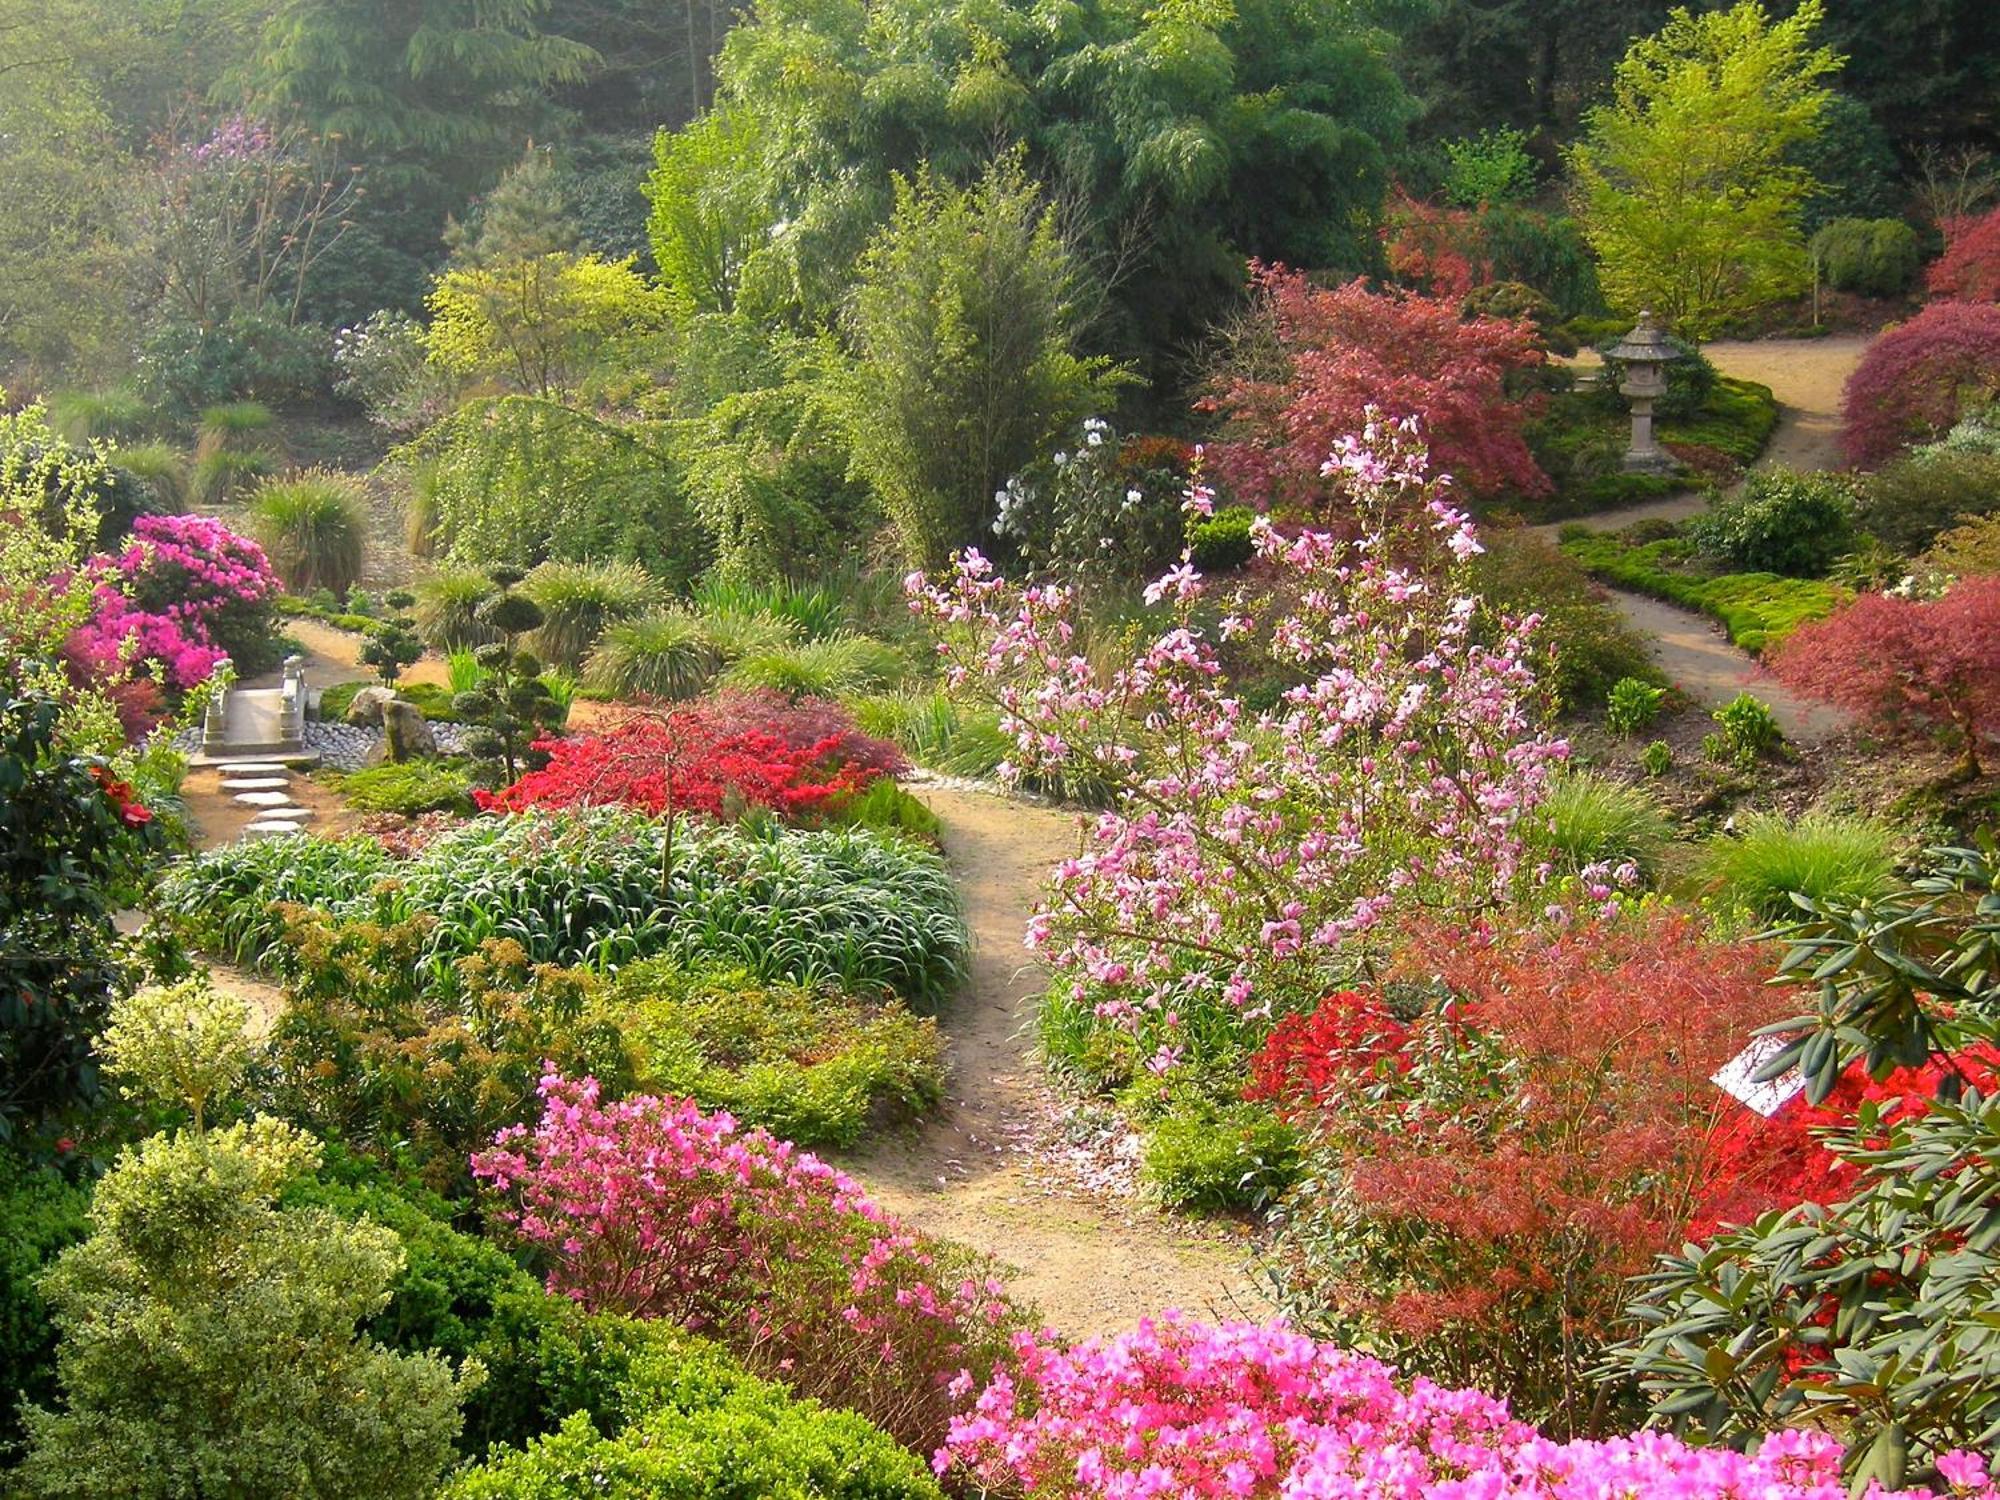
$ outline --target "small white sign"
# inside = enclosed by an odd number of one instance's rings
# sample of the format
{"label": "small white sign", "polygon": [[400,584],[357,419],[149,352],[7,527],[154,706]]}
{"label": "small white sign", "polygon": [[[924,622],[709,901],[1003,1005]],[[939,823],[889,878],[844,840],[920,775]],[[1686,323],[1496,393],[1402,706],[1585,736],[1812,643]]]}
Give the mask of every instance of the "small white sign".
{"label": "small white sign", "polygon": [[1785,1046],[1785,1039],[1777,1036],[1758,1037],[1712,1076],[1711,1082],[1766,1119],[1774,1117],[1792,1100],[1805,1091],[1806,1081],[1796,1068],[1770,1081],[1757,1081],[1756,1075]]}

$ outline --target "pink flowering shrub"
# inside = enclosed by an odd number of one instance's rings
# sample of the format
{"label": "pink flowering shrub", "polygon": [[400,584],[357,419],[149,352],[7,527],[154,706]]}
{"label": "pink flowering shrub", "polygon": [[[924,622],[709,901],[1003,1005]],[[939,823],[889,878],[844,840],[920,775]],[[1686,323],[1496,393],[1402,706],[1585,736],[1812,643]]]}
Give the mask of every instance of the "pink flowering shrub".
{"label": "pink flowering shrub", "polygon": [[252,673],[270,664],[274,635],[272,606],[280,587],[260,547],[209,516],[141,516],[123,552],[93,559],[89,566],[96,581],[93,616],[71,636],[70,653],[101,681],[115,684],[143,673],[146,663],[157,663],[169,688],[186,689],[206,680],[219,660],[229,655],[241,670]]}
{"label": "pink flowering shrub", "polygon": [[[1207,584],[1185,560],[1146,591],[1161,613],[1130,660],[1103,671],[1079,648],[1075,595],[1059,585],[1010,586],[974,551],[944,580],[910,576],[911,607],[934,625],[949,686],[997,706],[1016,752],[1002,773],[1106,785],[1112,804],[1055,873],[1052,897],[1032,921],[1028,937],[1099,1020],[1132,1029],[1159,1072],[1181,1059],[1190,1014],[1263,1017],[1285,992],[1323,993],[1316,970],[1341,949],[1418,906],[1470,912],[1509,901],[1522,876],[1523,834],[1567,748],[1539,728],[1541,697],[1525,652],[1537,619],[1489,618],[1465,571],[1481,545],[1408,427],[1372,420],[1362,438],[1343,440],[1325,469],[1346,505],[1340,529],[1287,536],[1260,519],[1252,536],[1269,578],[1266,598],[1242,592],[1212,605]],[[1226,663],[1247,661],[1292,683],[1274,708],[1249,708]],[[1211,499],[1197,488],[1187,505],[1205,514]]]}
{"label": "pink flowering shrub", "polygon": [[511,1198],[501,1221],[552,1257],[549,1288],[592,1309],[670,1320],[720,1340],[756,1371],[789,1384],[798,1394],[858,1412],[920,1452],[936,1445],[962,1392],[995,1376],[1023,1319],[987,1266],[968,1253],[913,1233],[868,1199],[856,1183],[824,1162],[761,1130],[742,1130],[727,1113],[705,1114],[690,1101],[640,1096],[605,1105],[595,1079],[572,1082],[551,1074],[540,1085],[546,1108],[537,1126],[508,1129],[472,1161],[474,1175]]}
{"label": "pink flowering shrub", "polygon": [[[1476,1391],[1448,1389],[1420,1379],[1404,1386],[1388,1366],[1272,1324],[1201,1325],[1169,1316],[1130,1333],[1069,1346],[1025,1334],[1017,1339],[1018,1372],[1002,1371],[953,1423],[933,1463],[942,1476],[997,1494],[1060,1500],[1267,1496],[1287,1500],[1707,1500],[1847,1500],[1840,1441],[1822,1432],[1791,1430],[1768,1435],[1754,1456],[1718,1448],[1694,1448],[1661,1433],[1557,1444],[1510,1416],[1505,1404]],[[1983,1459],[1958,1453],[1938,1465],[1953,1494],[1975,1500],[2000,1496]],[[1868,1500],[1924,1494],[1869,1485]]]}

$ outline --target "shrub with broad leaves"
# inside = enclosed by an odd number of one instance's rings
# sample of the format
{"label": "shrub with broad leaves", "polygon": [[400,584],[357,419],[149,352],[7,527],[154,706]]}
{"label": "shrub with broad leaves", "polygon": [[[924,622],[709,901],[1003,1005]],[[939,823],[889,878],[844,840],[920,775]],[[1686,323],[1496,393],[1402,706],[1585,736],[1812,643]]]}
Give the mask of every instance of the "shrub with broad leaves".
{"label": "shrub with broad leaves", "polygon": [[907,1229],[874,1203],[845,1174],[760,1130],[743,1131],[728,1114],[706,1114],[690,1102],[642,1096],[605,1104],[595,1080],[570,1081],[551,1075],[542,1082],[545,1110],[538,1125],[502,1131],[493,1147],[474,1158],[474,1174],[509,1198],[500,1220],[551,1259],[550,1288],[591,1308],[665,1319],[716,1338],[755,1371],[787,1382],[797,1394],[860,1413],[920,1452],[939,1442],[962,1390],[987,1380],[1009,1360],[1008,1339],[1024,1321],[990,1268],[976,1257]]}

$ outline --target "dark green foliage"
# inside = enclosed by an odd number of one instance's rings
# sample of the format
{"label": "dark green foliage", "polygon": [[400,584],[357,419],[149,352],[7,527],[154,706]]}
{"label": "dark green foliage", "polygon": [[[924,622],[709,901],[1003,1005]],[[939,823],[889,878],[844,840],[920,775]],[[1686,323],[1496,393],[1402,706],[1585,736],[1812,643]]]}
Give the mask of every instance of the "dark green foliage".
{"label": "dark green foliage", "polygon": [[[1840,220],[1890,220],[1901,211],[1906,196],[1896,153],[1887,135],[1864,104],[1837,88],[1823,110],[1818,135],[1794,147],[1790,157],[1821,186],[1805,204],[1802,216],[1803,228],[1815,237],[1822,228]],[[1852,77],[1852,57],[1846,74]]]}
{"label": "dark green foliage", "polygon": [[1963,518],[1987,515],[2000,509],[2000,455],[1972,452],[1941,451],[1916,453],[1900,457],[1861,482],[1858,521],[1861,529],[1894,549],[1908,554],[1922,551]]}
{"label": "dark green foliage", "polygon": [[52,699],[17,694],[0,676],[0,1138],[97,1097],[100,1081],[89,1043],[106,1022],[112,996],[133,981],[131,960],[114,924],[114,914],[139,898],[149,859],[163,852],[165,839],[126,785],[112,782],[102,763],[69,754],[55,738],[62,708]]}
{"label": "dark green foliage", "polygon": [[1187,539],[1194,566],[1204,574],[1230,572],[1244,565],[1255,555],[1251,532],[1256,513],[1246,507],[1225,507],[1208,517],[1191,522],[1187,529]]}
{"label": "dark green foliage", "polygon": [[[1722,377],[1716,367],[1694,344],[1671,334],[1666,339],[1679,356],[1665,365],[1667,392],[1655,402],[1655,418],[1662,425],[1692,420],[1702,412]],[[1609,397],[1626,378],[1625,362],[1609,357],[1609,348],[1616,346],[1614,340],[1598,349],[1604,360],[1600,389]]]}
{"label": "dark green foliage", "polygon": [[636,1084],[645,1092],[687,1097],[808,1148],[852,1148],[868,1129],[919,1119],[940,1103],[944,1078],[941,1042],[934,1021],[913,1017],[898,1004],[870,1006],[836,991],[763,981],[741,970],[688,971],[671,962],[652,961],[619,972],[600,1000],[600,1011],[633,1048]]}
{"label": "dark green foliage", "polygon": [[139,393],[148,404],[173,420],[188,421],[216,403],[252,399],[279,405],[297,404],[327,389],[331,378],[331,340],[326,330],[308,325],[292,326],[275,313],[238,308],[208,326],[173,318],[162,319],[144,338],[134,367]]}
{"label": "dark green foliage", "polygon": [[1576,220],[1565,215],[1546,214],[1514,205],[1490,205],[1477,216],[1477,239],[1495,282],[1526,284],[1548,299],[1563,318],[1600,313],[1605,308],[1594,261]]}
{"label": "dark green foliage", "polygon": [[408,616],[398,615],[375,623],[368,631],[357,654],[362,665],[375,667],[382,683],[393,688],[404,669],[423,658],[424,641],[417,633],[413,622]]}
{"label": "dark green foliage", "polygon": [[1147,1134],[1143,1166],[1144,1177],[1164,1207],[1182,1210],[1218,1212],[1262,1209],[1296,1180],[1300,1166],[1298,1139],[1293,1128],[1261,1106],[1241,1104],[1187,1106],[1170,1113],[1153,1125]]}
{"label": "dark green foliage", "polygon": [[1851,485],[1840,475],[1776,469],[1755,470],[1737,491],[1714,498],[1708,511],[1685,524],[1685,535],[1699,551],[1732,568],[1803,578],[1818,578],[1853,545],[1855,504]]}
{"label": "dark green foliage", "polygon": [[412,816],[432,811],[447,811],[469,815],[473,810],[468,776],[458,768],[436,761],[422,759],[396,764],[385,764],[340,776],[334,784],[349,807],[361,812],[398,814]]}
{"label": "dark green foliage", "polygon": [[89,1191],[48,1168],[28,1165],[11,1156],[0,1156],[0,1390],[7,1397],[0,1411],[0,1443],[11,1444],[21,1437],[15,1410],[21,1400],[46,1404],[53,1396],[55,1332],[37,1283],[41,1273],[60,1251],[82,1240],[88,1232]]}
{"label": "dark green foliage", "polygon": [[1829,221],[1814,234],[1808,247],[1825,285],[1834,290],[1878,297],[1894,297],[1909,290],[1924,260],[1923,249],[1916,231],[1900,218],[1839,218]]}

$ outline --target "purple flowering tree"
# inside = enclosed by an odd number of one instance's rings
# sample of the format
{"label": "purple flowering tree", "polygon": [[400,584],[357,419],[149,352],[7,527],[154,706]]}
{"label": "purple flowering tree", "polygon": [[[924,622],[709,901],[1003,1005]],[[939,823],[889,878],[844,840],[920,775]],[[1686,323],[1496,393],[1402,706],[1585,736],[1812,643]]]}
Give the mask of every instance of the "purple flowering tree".
{"label": "purple flowering tree", "polygon": [[[1325,468],[1346,504],[1341,529],[1284,534],[1265,520],[1256,525],[1261,583],[1218,601],[1185,558],[1145,592],[1163,618],[1127,660],[1104,669],[1082,649],[1075,594],[1059,585],[1013,586],[976,552],[961,554],[947,578],[910,577],[912,608],[932,623],[950,688],[997,707],[1017,749],[1003,775],[1057,775],[1105,787],[1109,808],[1089,822],[1076,854],[1062,863],[1028,937],[1098,1017],[1137,1031],[1157,1072],[1180,1060],[1186,1020],[1199,1012],[1256,1020],[1294,986],[1315,984],[1389,918],[1415,908],[1469,916],[1509,899],[1523,875],[1523,831],[1568,749],[1541,729],[1540,696],[1525,650],[1536,620],[1491,617],[1469,585],[1466,567],[1481,546],[1413,429],[1374,419],[1362,436],[1342,442]],[[1243,690],[1251,673],[1286,685],[1274,706],[1253,711]],[[1186,504],[1204,513],[1213,500],[1197,485]]]}

